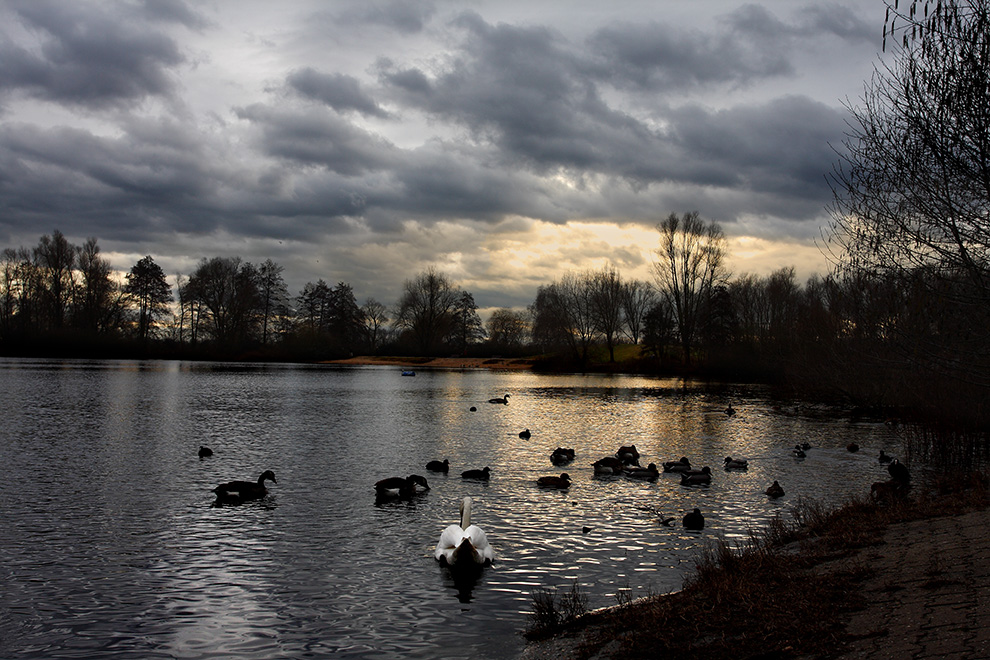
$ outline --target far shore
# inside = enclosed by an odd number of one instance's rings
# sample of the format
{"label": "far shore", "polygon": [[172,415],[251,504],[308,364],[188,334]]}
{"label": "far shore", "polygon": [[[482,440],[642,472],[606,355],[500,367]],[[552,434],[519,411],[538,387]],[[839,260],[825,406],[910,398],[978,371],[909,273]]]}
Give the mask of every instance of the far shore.
{"label": "far shore", "polygon": [[497,358],[445,357],[447,358],[427,357],[423,358],[409,357],[375,356],[358,356],[346,359],[328,361],[324,364],[366,366],[391,366],[401,368],[405,370],[426,369],[448,369],[452,370],[467,369],[515,370],[530,370],[533,366],[533,360],[522,358]]}

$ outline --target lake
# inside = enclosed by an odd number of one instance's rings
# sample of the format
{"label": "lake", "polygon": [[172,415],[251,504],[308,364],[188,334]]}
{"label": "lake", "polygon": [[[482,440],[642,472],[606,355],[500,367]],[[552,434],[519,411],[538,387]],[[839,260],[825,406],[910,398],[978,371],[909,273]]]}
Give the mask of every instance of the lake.
{"label": "lake", "polygon": [[[173,362],[0,359],[0,465],[0,507],[5,523],[0,542],[0,658],[513,658],[522,651],[535,589],[579,587],[593,608],[616,604],[619,599],[678,590],[698,551],[718,537],[740,542],[777,513],[786,516],[801,497],[836,503],[888,476],[876,458],[880,449],[899,454],[897,434],[876,420],[856,419],[827,406],[776,400],[764,386],[693,384],[671,379],[601,375],[539,375],[526,372],[436,371],[403,378],[400,368]],[[497,560],[474,581],[455,580],[432,556],[443,527],[459,521],[458,504],[465,495],[474,498],[473,521],[486,530]],[[655,482],[593,475],[592,462],[632,443],[638,447],[643,465],[689,456],[693,464],[713,467],[711,486],[682,486],[676,475],[662,474]],[[233,479],[255,480],[267,468],[278,476],[266,499],[237,506],[212,507],[214,486]],[[428,478],[431,490],[404,501],[376,502],[373,485],[379,479],[416,473]],[[679,518],[696,506],[707,516],[701,533],[660,525],[658,513]],[[566,471],[574,482],[566,492],[537,488],[536,478]],[[560,468],[548,456],[558,446],[574,448],[576,460]],[[726,472],[720,467],[726,455],[749,459],[749,470]],[[489,482],[462,480],[461,470],[490,466]],[[426,461],[447,458],[450,475],[425,472]],[[763,492],[776,479],[787,495],[772,501]],[[790,448],[806,441],[814,447],[797,460]],[[214,449],[212,458],[198,458],[200,444]],[[508,392],[508,405],[486,403]],[[845,448],[853,440],[863,448],[855,455]]]}

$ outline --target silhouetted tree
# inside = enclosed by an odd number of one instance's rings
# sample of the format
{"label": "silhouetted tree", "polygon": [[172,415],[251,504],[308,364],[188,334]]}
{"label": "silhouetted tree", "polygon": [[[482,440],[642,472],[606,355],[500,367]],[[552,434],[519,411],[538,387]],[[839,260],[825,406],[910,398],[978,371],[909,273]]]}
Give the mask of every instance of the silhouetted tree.
{"label": "silhouetted tree", "polygon": [[151,256],[147,255],[138,261],[131,269],[126,278],[125,290],[132,298],[138,308],[138,336],[143,342],[150,336],[157,320],[169,312],[169,304],[173,299],[171,288],[168,283],[164,272]]}
{"label": "silhouetted tree", "polygon": [[77,249],[69,243],[60,231],[54,230],[51,236],[43,235],[34,250],[34,260],[37,267],[41,286],[38,292],[42,295],[41,306],[45,313],[48,326],[59,330],[64,326],[75,284],[73,272],[76,262]]}
{"label": "silhouetted tree", "polygon": [[[893,278],[902,292],[925,287],[929,304],[938,304],[941,315],[937,324],[887,324],[888,338],[897,338],[902,363],[990,388],[990,124],[990,0],[944,0],[936,3],[906,2],[889,8],[884,34],[895,36],[884,44],[893,51],[893,62],[877,70],[858,107],[851,107],[850,130],[831,180],[835,197],[830,238],[840,274],[860,283],[864,277],[876,280],[878,287]],[[948,333],[950,316],[956,331]]]}
{"label": "silhouetted tree", "polygon": [[452,317],[460,296],[460,291],[454,287],[446,275],[432,267],[412,280],[405,281],[395,318],[397,327],[411,331],[422,355],[428,355],[438,349],[443,338],[448,335],[453,321]]}
{"label": "silhouetted tree", "polygon": [[633,344],[639,344],[641,339],[646,315],[656,303],[656,293],[649,284],[638,280],[623,282],[622,301],[622,308],[626,335]]}
{"label": "silhouetted tree", "polygon": [[625,290],[621,277],[613,265],[608,265],[599,270],[588,274],[588,280],[591,296],[591,309],[595,329],[604,339],[609,355],[609,362],[615,362],[615,343],[624,325],[623,314],[623,306]]}
{"label": "silhouetted tree", "polygon": [[659,291],[673,311],[686,365],[690,365],[692,348],[702,315],[715,288],[728,280],[728,273],[725,266],[726,241],[720,226],[715,221],[705,223],[696,212],[689,212],[682,216],[672,213],[657,226],[660,236],[660,246],[656,252],[658,259],[654,264],[654,273]]}
{"label": "silhouetted tree", "polygon": [[261,342],[267,345],[271,328],[278,325],[276,321],[289,313],[288,301],[289,297],[287,286],[282,275],[284,268],[268,258],[258,269],[258,288],[260,304],[261,324]]}
{"label": "silhouetted tree", "polygon": [[206,311],[211,335],[219,344],[234,345],[247,341],[258,322],[259,298],[257,270],[249,263],[244,262],[238,257],[202,259],[194,274],[190,276],[187,288],[195,300],[202,304],[201,312]]}
{"label": "silhouetted tree", "polygon": [[477,306],[471,293],[462,290],[452,311],[451,320],[451,329],[447,339],[454,348],[461,352],[466,351],[468,345],[484,340],[485,332],[481,320],[477,312]]}
{"label": "silhouetted tree", "polygon": [[527,314],[505,308],[501,308],[493,311],[486,323],[489,341],[493,347],[499,350],[515,350],[521,347],[526,336],[528,327]]}
{"label": "silhouetted tree", "polygon": [[372,353],[376,353],[379,348],[387,339],[387,335],[389,318],[387,307],[373,298],[368,298],[361,309],[364,323],[365,335],[368,344]]}

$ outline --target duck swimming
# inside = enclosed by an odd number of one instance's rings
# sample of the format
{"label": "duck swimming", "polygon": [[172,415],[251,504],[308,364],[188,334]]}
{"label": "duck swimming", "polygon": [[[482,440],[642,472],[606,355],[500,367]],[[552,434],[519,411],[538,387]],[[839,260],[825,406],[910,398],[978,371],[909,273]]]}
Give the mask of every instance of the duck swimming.
{"label": "duck swimming", "polygon": [[640,454],[634,444],[629,446],[621,446],[617,451],[615,455],[618,458],[626,465],[638,465],[638,461]]}
{"label": "duck swimming", "polygon": [[566,462],[572,461],[575,457],[574,449],[558,447],[551,453],[550,460],[554,465],[559,465]]}
{"label": "duck swimming", "polygon": [[243,481],[233,481],[222,484],[212,490],[216,495],[216,504],[239,504],[249,500],[260,499],[269,493],[263,482],[268,480],[277,483],[274,473],[270,470],[266,470],[259,477],[257,482]]}
{"label": "duck swimming", "polygon": [[508,399],[510,395],[507,393],[501,398],[493,398],[488,400],[488,403],[495,404],[503,404],[508,405]]}
{"label": "duck swimming", "polygon": [[213,451],[209,448],[204,446],[200,446],[198,453],[199,458],[204,458],[213,456]]}
{"label": "duck swimming", "polygon": [[685,515],[682,520],[682,523],[685,529],[692,530],[700,530],[704,528],[704,517],[699,508],[694,508],[693,511]]}
{"label": "duck swimming", "polygon": [[482,469],[473,469],[462,472],[461,477],[467,479],[489,480],[490,476],[490,468],[487,466]]}
{"label": "duck swimming", "polygon": [[708,466],[704,466],[698,473],[681,473],[681,485],[705,485],[711,483],[711,470]]}
{"label": "duck swimming", "polygon": [[765,492],[766,495],[772,498],[778,498],[784,496],[784,491],[776,479],[768,488]]}
{"label": "duck swimming", "polygon": [[445,458],[442,462],[438,460],[434,460],[430,461],[426,464],[426,469],[430,471],[446,473],[449,471],[449,460]]}
{"label": "duck swimming", "polygon": [[472,501],[470,497],[465,497],[460,504],[461,525],[450,524],[442,533],[435,550],[435,559],[441,563],[454,568],[469,566],[481,566],[492,563],[494,557],[494,553],[483,530],[476,525],[471,525],[471,509]]}
{"label": "duck swimming", "polygon": [[621,474],[623,471],[625,466],[619,459],[613,456],[609,456],[598,460],[593,465],[595,474],[604,475],[610,475]]}
{"label": "duck swimming", "polygon": [[375,487],[376,495],[380,497],[410,497],[417,492],[430,490],[427,480],[423,477],[419,475],[411,475],[407,478],[397,477],[386,478],[376,482]]}
{"label": "duck swimming", "polygon": [[726,470],[739,469],[743,470],[748,469],[748,461],[741,459],[734,459],[730,456],[726,456],[724,460],[724,466]]}
{"label": "duck swimming", "polygon": [[647,467],[632,466],[624,468],[624,474],[629,477],[633,478],[650,480],[654,480],[659,476],[660,472],[654,463],[650,463]]}
{"label": "duck swimming", "polygon": [[663,472],[685,472],[691,469],[690,463],[687,457],[682,457],[676,461],[668,461],[663,464]]}
{"label": "duck swimming", "polygon": [[561,473],[560,476],[540,476],[537,481],[538,485],[542,487],[567,489],[571,485],[570,476],[566,473]]}

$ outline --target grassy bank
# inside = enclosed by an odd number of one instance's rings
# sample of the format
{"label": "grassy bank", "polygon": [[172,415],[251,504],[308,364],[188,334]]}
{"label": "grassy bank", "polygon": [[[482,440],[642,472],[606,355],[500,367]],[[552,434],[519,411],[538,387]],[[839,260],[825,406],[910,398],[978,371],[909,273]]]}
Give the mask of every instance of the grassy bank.
{"label": "grassy bank", "polygon": [[[844,623],[851,613],[865,606],[857,587],[870,567],[865,561],[839,561],[879,542],[889,524],[985,508],[988,503],[986,478],[975,474],[960,484],[957,478],[917,488],[918,496],[880,504],[866,498],[830,510],[811,502],[799,502],[791,520],[775,519],[767,528],[752,533],[749,542],[736,548],[716,539],[696,560],[696,570],[685,582],[683,590],[672,595],[652,596],[564,621],[538,609],[554,605],[545,598],[535,600],[534,626],[527,635],[533,641],[525,656],[529,658],[626,658],[630,657],[753,658],[833,657],[844,646]],[[579,596],[566,593],[557,606],[571,606]],[[557,628],[537,625],[541,622],[557,621]],[[896,588],[897,575],[891,577],[892,588]]]}

